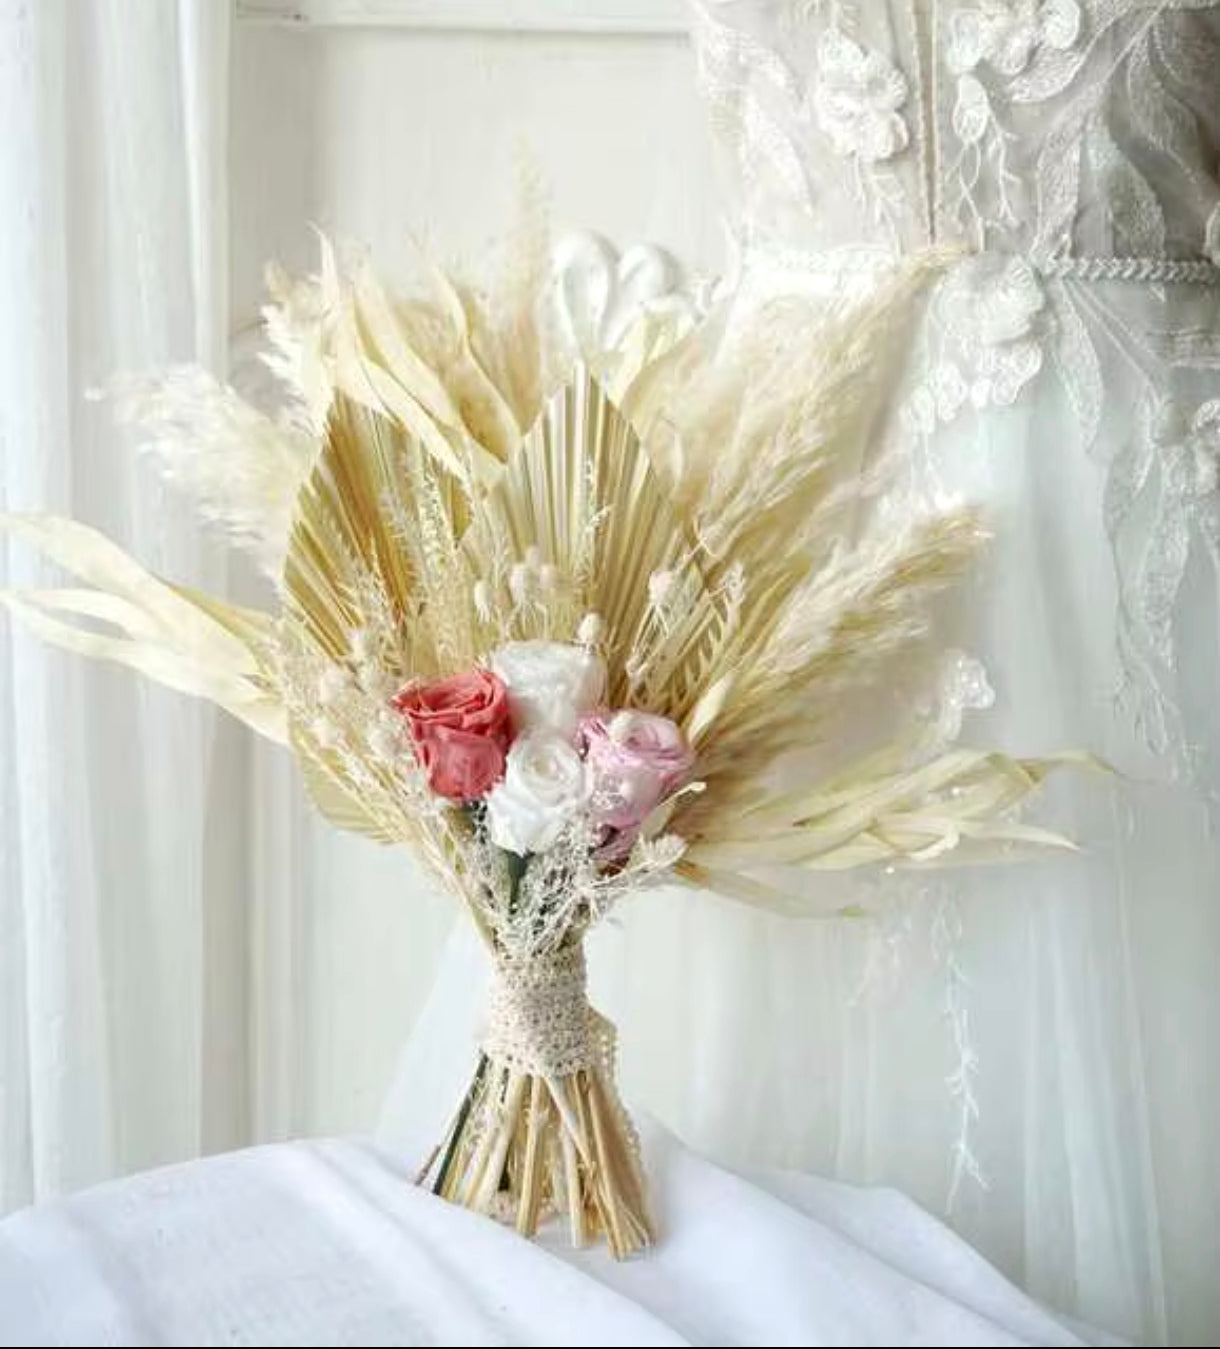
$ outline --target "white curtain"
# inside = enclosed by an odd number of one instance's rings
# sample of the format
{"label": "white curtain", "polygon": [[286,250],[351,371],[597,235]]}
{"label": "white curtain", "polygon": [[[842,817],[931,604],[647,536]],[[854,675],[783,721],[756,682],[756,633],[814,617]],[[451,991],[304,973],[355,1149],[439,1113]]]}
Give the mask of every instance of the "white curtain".
{"label": "white curtain", "polygon": [[[240,734],[200,705],[54,651],[0,619],[0,1211],[138,1167],[246,1141],[251,1127],[248,941],[243,858],[244,745]],[[230,10],[223,0],[0,0],[0,508],[68,513],[103,529],[160,573],[197,584],[224,585],[223,564],[115,426],[108,407],[85,396],[114,373],[194,360],[219,367],[226,347],[227,87]],[[52,578],[15,545],[0,546],[0,584],[43,585]]]}
{"label": "white curtain", "polygon": [[[157,1163],[277,1138],[365,1129],[375,1120],[400,1044],[424,995],[455,908],[444,896],[423,892],[403,855],[336,834],[308,808],[290,758],[209,709],[119,670],[56,652],[0,614],[0,1211]],[[0,510],[61,512],[101,529],[160,575],[258,604],[271,600],[221,547],[198,532],[189,504],[165,486],[103,403],[85,396],[116,373],[197,361],[222,374],[229,345],[228,281],[228,185],[231,7],[227,0],[0,0]],[[57,580],[24,549],[0,541],[0,586],[36,586]],[[232,377],[244,387],[253,369],[243,355]]]}

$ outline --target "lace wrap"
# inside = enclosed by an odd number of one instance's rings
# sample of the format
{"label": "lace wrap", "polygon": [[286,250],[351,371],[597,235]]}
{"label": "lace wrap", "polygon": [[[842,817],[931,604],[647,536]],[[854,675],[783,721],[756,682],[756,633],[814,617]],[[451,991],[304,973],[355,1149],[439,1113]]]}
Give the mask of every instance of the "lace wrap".
{"label": "lace wrap", "polygon": [[491,983],[488,1025],[482,1047],[490,1059],[520,1072],[546,1078],[559,1078],[605,1064],[613,1052],[613,1032],[610,1024],[589,1005],[586,994],[586,969],[583,949],[579,944],[527,959],[497,957]]}

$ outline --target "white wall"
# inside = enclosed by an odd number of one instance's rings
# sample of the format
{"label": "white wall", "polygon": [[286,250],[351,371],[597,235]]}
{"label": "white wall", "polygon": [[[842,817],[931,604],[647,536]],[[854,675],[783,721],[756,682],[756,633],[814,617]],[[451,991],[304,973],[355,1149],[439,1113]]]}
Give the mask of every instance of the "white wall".
{"label": "white wall", "polygon": [[[379,263],[392,273],[407,264],[407,235],[426,235],[441,258],[476,255],[503,228],[514,196],[514,150],[523,144],[536,160],[553,194],[555,223],[598,229],[623,247],[638,241],[659,243],[699,270],[719,265],[721,239],[704,114],[695,91],[692,54],[682,37],[430,31],[411,27],[291,27],[236,24],[232,142],[232,306],[237,327],[258,314],[263,262],[274,256],[296,269],[312,265],[311,220],[330,232],[369,243]],[[372,1126],[406,1033],[419,1008],[452,912],[448,903],[422,893],[405,858],[335,834],[305,809],[291,774],[272,748],[255,749],[261,806],[255,828],[265,842],[255,866],[254,960],[262,972],[255,1035],[260,1044],[255,1123],[261,1135],[356,1131]],[[274,945],[258,943],[260,929],[277,932]]]}
{"label": "white wall", "polygon": [[642,241],[663,244],[695,267],[710,268],[720,260],[721,240],[704,112],[695,90],[693,57],[684,39],[670,36],[480,33],[442,33],[410,28],[291,28],[238,23],[236,33],[233,127],[233,299],[237,317],[249,317],[260,289],[261,265],[271,255],[299,265],[310,258],[307,221],[367,242],[390,270],[405,263],[407,233],[426,234],[441,255],[474,255],[499,232],[513,199],[515,152],[522,147],[535,159],[553,194],[556,222],[599,229],[621,245]]}

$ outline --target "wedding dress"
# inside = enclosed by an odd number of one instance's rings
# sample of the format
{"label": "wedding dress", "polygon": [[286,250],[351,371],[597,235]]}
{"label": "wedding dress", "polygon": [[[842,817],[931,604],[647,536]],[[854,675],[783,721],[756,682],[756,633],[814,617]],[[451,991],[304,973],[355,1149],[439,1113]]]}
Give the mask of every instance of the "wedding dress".
{"label": "wedding dress", "polygon": [[[935,244],[958,250],[933,290],[884,424],[908,450],[912,490],[979,502],[996,538],[972,594],[961,647],[945,661],[941,731],[1027,755],[1074,745],[1097,753],[1116,773],[1054,784],[1038,817],[1079,841],[1082,851],[1009,866],[810,882],[873,912],[872,919],[792,922],[677,890],[643,899],[591,942],[593,995],[618,1024],[625,1093],[714,1157],[897,1186],[940,1215],[1035,1296],[1064,1311],[1133,1338],[1207,1343],[1220,1326],[1220,1162],[1213,1144],[1220,1121],[1220,855],[1215,838],[1220,815],[1220,606],[1220,6],[1188,0],[703,0],[694,7],[698,68],[726,170],[739,304],[786,292],[861,293],[898,257]],[[386,1112],[386,1137],[423,1144],[470,1068],[452,1039],[473,1036],[479,984],[470,950],[454,950]],[[419,1083],[451,1074],[434,1090],[437,1114],[420,1113]]]}

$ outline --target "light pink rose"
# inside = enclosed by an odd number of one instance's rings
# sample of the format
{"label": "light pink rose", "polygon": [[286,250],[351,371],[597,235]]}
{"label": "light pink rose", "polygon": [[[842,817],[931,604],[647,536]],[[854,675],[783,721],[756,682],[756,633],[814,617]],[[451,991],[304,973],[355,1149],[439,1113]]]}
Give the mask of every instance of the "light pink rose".
{"label": "light pink rose", "polygon": [[392,699],[393,706],[404,715],[418,756],[433,791],[446,799],[464,802],[480,798],[503,778],[510,733],[507,691],[502,681],[490,671],[475,670],[430,683],[409,684]]}
{"label": "light pink rose", "polygon": [[580,725],[579,739],[592,779],[591,818],[610,832],[607,843],[617,855],[627,851],[647,816],[687,781],[694,766],[694,755],[677,726],[666,717],[628,710],[586,717]]}

